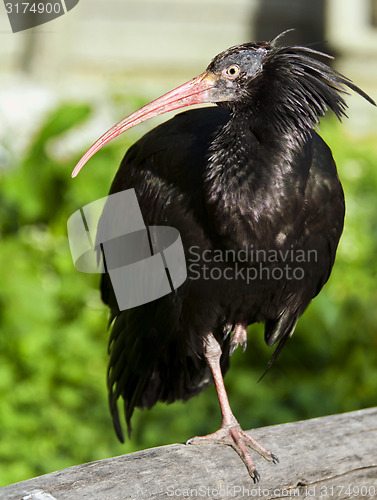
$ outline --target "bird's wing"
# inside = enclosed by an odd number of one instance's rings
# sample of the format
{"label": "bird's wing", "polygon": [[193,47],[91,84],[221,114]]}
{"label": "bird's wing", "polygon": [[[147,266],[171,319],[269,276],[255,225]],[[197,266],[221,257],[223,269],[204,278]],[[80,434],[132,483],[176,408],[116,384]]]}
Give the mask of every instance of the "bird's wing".
{"label": "bird's wing", "polygon": [[[297,234],[297,246],[304,250],[304,254],[312,257],[305,262],[299,264],[305,272],[302,282],[288,283],[287,288],[289,292],[287,302],[284,308],[277,317],[265,322],[265,340],[268,345],[272,345],[280,341],[271,361],[275,359],[288,338],[293,334],[297,321],[311,301],[320,291],[329,278],[334,262],[338,244],[343,228],[345,208],[343,191],[339,180],[335,163],[330,150],[324,141],[315,132],[310,142],[311,156],[309,174],[304,192],[305,202],[302,214],[297,214],[298,219],[302,219],[301,234]],[[290,291],[290,285],[294,288]]]}
{"label": "bird's wing", "polygon": [[[109,402],[117,435],[122,440],[123,436],[117,408],[118,397],[123,396],[126,420],[130,431],[130,421],[135,407],[152,407],[158,400],[171,402],[177,399],[186,399],[198,393],[211,382],[205,362],[196,355],[202,347],[202,342],[196,331],[188,331],[189,317],[192,313],[189,303],[182,312],[183,303],[191,285],[187,281],[173,293],[144,305],[123,311],[119,310],[109,276],[104,274],[101,281],[102,300],[110,307],[112,328],[109,344],[110,357],[108,374]],[[201,174],[211,141],[218,128],[228,119],[228,113],[218,108],[205,108],[182,113],[149,132],[130,148],[124,158],[110,190],[110,194],[134,188],[146,226],[166,225],[185,229],[180,233],[185,247],[206,238],[203,226],[202,179]],[[228,360],[223,361],[224,372]],[[224,342],[229,343],[229,337]]]}

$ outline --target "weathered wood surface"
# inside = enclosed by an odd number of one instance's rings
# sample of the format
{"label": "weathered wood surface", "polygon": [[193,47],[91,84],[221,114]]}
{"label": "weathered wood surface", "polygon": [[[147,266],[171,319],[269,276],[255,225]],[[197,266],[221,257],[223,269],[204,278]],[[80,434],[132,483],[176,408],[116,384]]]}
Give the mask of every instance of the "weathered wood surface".
{"label": "weathered wood surface", "polygon": [[267,499],[290,498],[341,499],[377,499],[377,407],[344,414],[256,429],[251,433],[279,457],[280,463],[276,465],[265,462],[261,457],[253,455],[262,480],[256,486],[248,476],[245,468],[238,456],[231,448],[212,445],[195,446],[179,444],[150,449],[118,457],[80,465],[8,486],[0,488],[0,500],[76,500],[80,499],[103,500],[182,498],[260,498]]}

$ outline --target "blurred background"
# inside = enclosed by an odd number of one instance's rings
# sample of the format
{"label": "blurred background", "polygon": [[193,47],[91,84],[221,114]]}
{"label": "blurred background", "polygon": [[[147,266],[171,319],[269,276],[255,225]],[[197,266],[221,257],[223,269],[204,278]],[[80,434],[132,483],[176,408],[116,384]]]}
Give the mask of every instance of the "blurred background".
{"label": "blurred background", "polygon": [[[71,170],[85,149],[111,125],[150,100],[203,71],[213,57],[229,46],[247,41],[271,39],[284,29],[295,28],[281,43],[310,44],[335,56],[334,66],[377,100],[377,0],[318,0],[309,3],[298,0],[81,0],[75,8],[52,22],[18,33],[12,33],[3,3],[0,7],[0,473],[0,486],[69,466],[159,445],[186,441],[189,437],[217,430],[220,420],[217,398],[213,387],[185,404],[159,405],[149,412],[137,412],[134,418],[134,433],[124,446],[117,442],[108,410],[105,378],[107,359],[107,311],[99,299],[97,275],[80,274],[73,268],[66,232],[67,218],[82,206],[106,195],[124,152],[139,136],[169,116],[141,125],[102,149],[75,180],[70,179]],[[357,95],[348,97],[350,119],[339,125],[330,115],[321,125],[321,134],[333,150],[345,191],[347,206],[346,223],[332,277],[299,322],[296,332],[272,369],[261,382],[257,383],[273,352],[264,345],[261,325],[249,327],[249,346],[245,354],[235,352],[225,380],[233,410],[244,429],[376,406],[377,382],[377,111]]]}

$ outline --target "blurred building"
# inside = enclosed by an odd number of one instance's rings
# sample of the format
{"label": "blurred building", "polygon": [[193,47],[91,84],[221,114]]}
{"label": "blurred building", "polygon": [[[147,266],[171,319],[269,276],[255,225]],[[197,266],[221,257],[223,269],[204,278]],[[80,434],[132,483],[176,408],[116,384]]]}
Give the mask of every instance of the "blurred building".
{"label": "blurred building", "polygon": [[270,39],[288,28],[295,28],[294,32],[287,35],[286,42],[303,44],[314,43],[316,47],[338,55],[337,64],[347,65],[352,73],[368,85],[376,81],[377,69],[377,0],[318,0],[311,2],[295,0],[116,0],[81,0],[77,6],[65,15],[49,23],[23,32],[12,34],[5,12],[0,19],[0,29],[2,41],[0,45],[0,71],[14,71],[21,70],[49,81],[75,77],[87,77],[100,78],[111,76],[144,81],[150,78],[170,79],[176,74],[192,74],[202,69],[215,54],[231,45],[252,40]]}
{"label": "blurred building", "polygon": [[[77,6],[54,21],[19,33],[12,33],[4,7],[0,7],[0,94],[0,142],[4,134],[4,129],[11,127],[13,118],[19,121],[19,114],[26,111],[36,117],[36,108],[47,109],[59,96],[70,95],[102,100],[110,89],[125,96],[138,94],[151,99],[203,70],[214,55],[232,45],[246,41],[270,39],[288,28],[296,28],[284,38],[285,43],[312,44],[314,48],[336,55],[335,67],[346,74],[367,92],[376,98],[377,88],[377,0],[317,0],[310,2],[298,0],[81,0]],[[376,124],[374,110],[359,98],[353,98],[350,113],[359,113],[366,128]],[[356,129],[360,127],[360,120],[355,119]]]}

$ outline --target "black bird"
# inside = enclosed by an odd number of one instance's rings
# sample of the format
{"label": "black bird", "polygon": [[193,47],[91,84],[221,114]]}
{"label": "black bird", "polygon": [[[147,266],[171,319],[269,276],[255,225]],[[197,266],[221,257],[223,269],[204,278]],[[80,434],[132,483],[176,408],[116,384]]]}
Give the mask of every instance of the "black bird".
{"label": "black bird", "polygon": [[331,57],[310,47],[278,45],[279,36],[270,42],[247,43],[230,48],[215,57],[204,73],[130,115],[103,135],[80,160],[72,175],[76,175],[89,158],[111,139],[148,118],[189,105],[210,102],[219,106],[185,111],[149,132],[128,150],[113,181],[110,194],[134,187],[146,225],[167,225],[179,229],[185,251],[189,278],[175,292],[145,305],[120,312],[108,275],[103,275],[101,286],[103,300],[111,309],[112,332],[109,343],[110,359],[108,373],[109,401],[116,433],[124,441],[116,401],[122,397],[128,429],[135,408],[150,408],[158,401],[186,400],[202,391],[213,379],[218,393],[222,417],[221,429],[211,435],[190,439],[189,443],[221,443],[232,446],[241,457],[254,481],[260,479],[247,447],[255,450],[269,461],[276,462],[277,458],[242,430],[230,408],[223,380],[233,350],[239,345],[246,347],[248,324],[264,322],[266,344],[278,343],[273,360],[293,333],[298,319],[329,278],[343,226],[345,208],[343,192],[331,151],[314,129],[329,107],[340,120],[347,108],[343,95],[350,88],[375,105],[374,101],[347,78],[320,61],[317,57]]}

